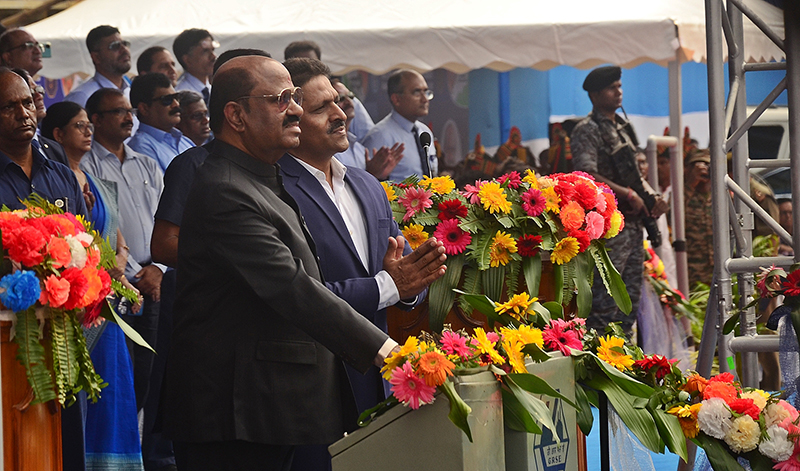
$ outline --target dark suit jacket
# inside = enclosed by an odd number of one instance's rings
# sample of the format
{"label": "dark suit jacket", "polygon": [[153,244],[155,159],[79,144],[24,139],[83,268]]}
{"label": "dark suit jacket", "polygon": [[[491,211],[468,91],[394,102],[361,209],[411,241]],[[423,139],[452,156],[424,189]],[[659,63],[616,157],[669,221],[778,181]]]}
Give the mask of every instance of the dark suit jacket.
{"label": "dark suit jacket", "polygon": [[[388,237],[402,234],[392,216],[392,211],[383,189],[377,179],[362,169],[348,167],[345,176],[345,181],[353,191],[360,205],[367,228],[369,261],[366,269],[359,258],[351,237],[340,213],[316,178],[291,156],[287,154],[279,162],[286,189],[296,201],[315,242],[326,285],[335,293],[382,330],[387,331],[386,309],[378,310],[379,292],[374,276],[382,270],[383,258],[388,247]],[[359,411],[368,410],[386,397],[378,369],[372,366],[365,376],[348,369]],[[399,302],[398,306],[409,309],[413,307]],[[411,253],[411,249],[406,245],[405,254]],[[424,298],[422,294],[417,298],[417,302]]]}
{"label": "dark suit jacket", "polygon": [[355,412],[352,395],[346,393],[347,381],[340,357],[362,372],[368,370],[387,336],[320,283],[321,275],[310,239],[296,212],[288,203],[296,205],[288,194],[283,195],[277,167],[257,160],[219,140],[214,149],[197,172],[186,205],[179,240],[177,295],[174,311],[174,327],[166,380],[166,428],[174,440],[194,442],[238,440],[277,445],[328,443],[340,438]]}
{"label": "dark suit jacket", "polygon": [[58,142],[40,135],[38,138],[39,139],[42,153],[49,159],[63,164],[69,166],[69,163],[63,146]]}

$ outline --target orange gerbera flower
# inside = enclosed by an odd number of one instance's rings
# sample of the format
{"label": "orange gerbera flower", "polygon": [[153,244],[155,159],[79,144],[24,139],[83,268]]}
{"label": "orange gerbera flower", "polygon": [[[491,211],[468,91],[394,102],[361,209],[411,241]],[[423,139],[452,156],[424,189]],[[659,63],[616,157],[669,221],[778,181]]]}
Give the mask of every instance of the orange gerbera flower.
{"label": "orange gerbera flower", "polygon": [[681,388],[685,391],[691,394],[702,394],[708,384],[708,380],[696,373],[693,373],[687,380],[686,384]]}
{"label": "orange gerbera flower", "polygon": [[437,351],[431,351],[423,354],[420,358],[418,364],[418,373],[422,375],[426,384],[430,386],[438,386],[444,383],[448,375],[452,375],[452,371],[455,367],[454,363],[449,360],[442,354]]}

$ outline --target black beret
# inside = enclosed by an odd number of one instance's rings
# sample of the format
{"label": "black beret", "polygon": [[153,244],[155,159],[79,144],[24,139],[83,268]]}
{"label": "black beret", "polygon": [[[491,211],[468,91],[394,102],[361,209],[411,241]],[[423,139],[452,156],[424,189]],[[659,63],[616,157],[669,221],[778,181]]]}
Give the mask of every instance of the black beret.
{"label": "black beret", "polygon": [[602,90],[621,78],[621,68],[616,66],[605,66],[594,69],[588,74],[583,83],[583,89],[588,92],[594,92]]}

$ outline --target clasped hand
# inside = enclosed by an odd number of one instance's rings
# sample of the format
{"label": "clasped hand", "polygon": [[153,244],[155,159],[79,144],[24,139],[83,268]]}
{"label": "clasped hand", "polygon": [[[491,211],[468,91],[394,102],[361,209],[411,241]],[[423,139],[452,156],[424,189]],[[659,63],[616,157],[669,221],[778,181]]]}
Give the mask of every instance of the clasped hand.
{"label": "clasped hand", "polygon": [[403,256],[405,241],[401,235],[396,237],[389,237],[389,245],[383,261],[383,268],[392,278],[398,290],[401,299],[408,299],[415,296],[437,279],[444,275],[447,267],[444,263],[446,259],[445,250],[442,243],[434,238],[428,239],[409,255]]}

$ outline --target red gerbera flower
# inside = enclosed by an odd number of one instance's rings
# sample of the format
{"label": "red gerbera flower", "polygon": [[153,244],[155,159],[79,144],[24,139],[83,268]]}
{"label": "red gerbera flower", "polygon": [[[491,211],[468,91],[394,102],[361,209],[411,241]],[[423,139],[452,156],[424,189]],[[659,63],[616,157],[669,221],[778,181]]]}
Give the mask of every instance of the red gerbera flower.
{"label": "red gerbera flower", "polygon": [[787,296],[800,296],[800,270],[795,270],[789,274],[787,278],[782,285],[785,290],[784,295]]}
{"label": "red gerbera flower", "polygon": [[673,360],[670,360],[663,356],[657,355],[652,355],[650,356],[645,356],[642,360],[638,360],[634,362],[636,366],[647,372],[654,372],[657,379],[661,379],[671,372]]}
{"label": "red gerbera flower", "polygon": [[586,231],[580,230],[572,230],[568,232],[568,236],[576,238],[579,244],[579,251],[584,252],[589,246],[591,241]]}
{"label": "red gerbera flower", "polygon": [[468,212],[467,208],[463,204],[462,202],[457,199],[452,199],[443,201],[437,205],[437,208],[440,212],[437,217],[442,221],[466,217]]}
{"label": "red gerbera flower", "polygon": [[496,179],[501,185],[508,182],[507,187],[514,189],[518,188],[521,183],[521,178],[520,174],[516,171],[512,171],[501,176]]}
{"label": "red gerbera flower", "polygon": [[439,223],[434,233],[434,237],[438,240],[442,241],[446,255],[456,255],[463,252],[471,241],[471,237],[470,233],[463,231],[458,225],[459,223],[457,219],[449,219]]}
{"label": "red gerbera flower", "polygon": [[542,236],[527,234],[517,239],[517,248],[518,254],[524,257],[532,257],[537,255],[540,250],[540,245],[542,242]]}

